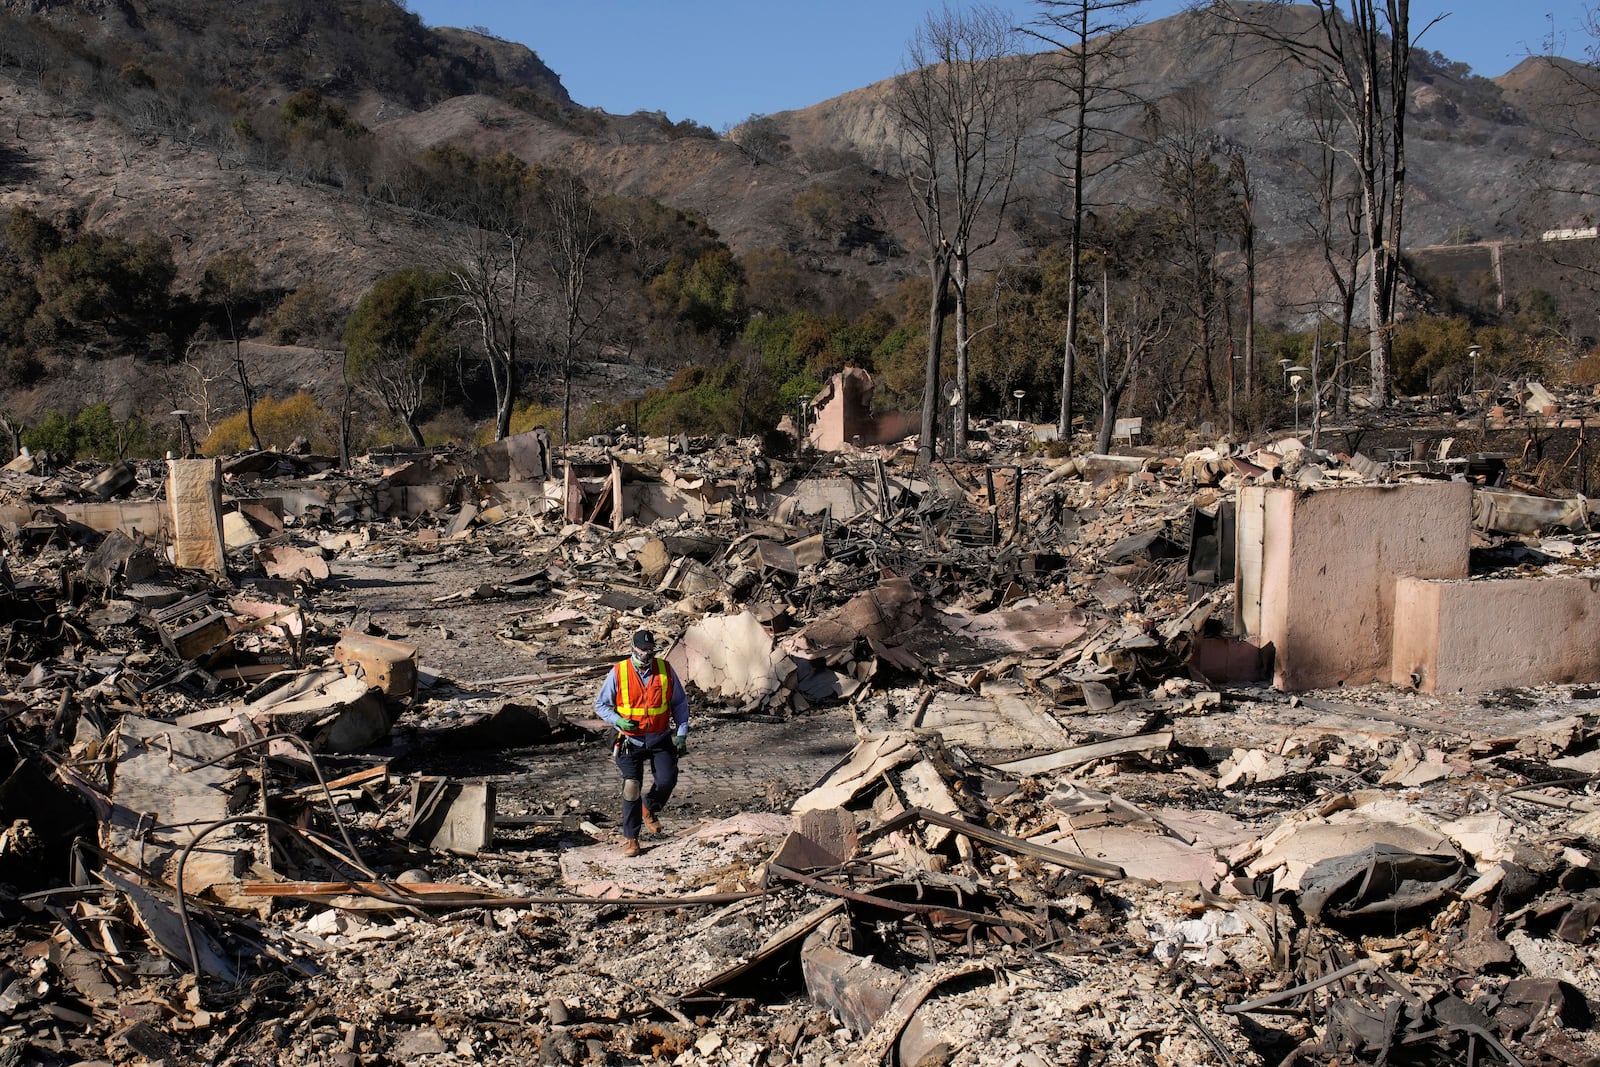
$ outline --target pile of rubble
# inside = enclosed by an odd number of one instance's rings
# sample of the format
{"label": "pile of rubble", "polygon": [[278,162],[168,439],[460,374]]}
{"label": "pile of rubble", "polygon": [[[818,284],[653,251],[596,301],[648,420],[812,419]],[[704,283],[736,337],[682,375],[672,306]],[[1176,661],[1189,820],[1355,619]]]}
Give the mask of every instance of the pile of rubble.
{"label": "pile of rubble", "polygon": [[[527,434],[486,450],[372,457],[354,469],[278,454],[48,473],[30,456],[0,474],[7,553],[0,591],[6,639],[0,772],[0,1062],[943,1064],[1594,1063],[1600,1054],[1588,1022],[1600,989],[1593,953],[1600,912],[1600,689],[1497,632],[1517,685],[1457,693],[1458,664],[1414,661],[1405,584],[1439,580],[1530,596],[1519,582],[1591,581],[1597,565],[1584,502],[1501,490],[1493,462],[1332,456],[1289,444],[1051,460],[1029,451],[1026,427],[995,425],[978,461],[916,469],[907,453],[852,448],[780,462],[742,442],[605,440],[554,461],[547,438]],[[660,633],[695,699],[691,749],[667,828],[637,859],[621,855],[606,733],[589,708],[601,674],[636,628]],[[1362,493],[1403,529],[1422,508],[1439,576],[1364,528],[1341,535],[1373,564],[1343,570],[1341,603],[1287,604],[1311,522],[1340,524]],[[1352,603],[1365,613],[1375,661],[1334,663],[1297,611],[1340,631]],[[1284,685],[1323,670],[1350,686]]]}

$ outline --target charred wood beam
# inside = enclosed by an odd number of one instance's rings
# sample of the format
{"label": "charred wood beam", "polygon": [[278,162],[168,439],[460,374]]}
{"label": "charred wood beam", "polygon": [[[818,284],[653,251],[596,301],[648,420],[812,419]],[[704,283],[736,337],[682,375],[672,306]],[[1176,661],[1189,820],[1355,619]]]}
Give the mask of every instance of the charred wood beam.
{"label": "charred wood beam", "polygon": [[421,908],[468,908],[485,906],[520,907],[565,905],[614,906],[625,908],[673,908],[700,905],[721,905],[767,895],[771,891],[759,890],[696,895],[618,898],[554,895],[507,896],[450,883],[400,883],[373,880],[369,881],[284,882],[248,881],[240,885],[245,896],[292,897],[326,904],[342,896],[362,896],[390,902],[398,906]]}
{"label": "charred wood beam", "polygon": [[984,926],[1017,928],[1036,935],[1040,932],[1037,925],[1028,920],[1014,919],[940,905],[903,902],[839,886],[769,863],[769,871],[776,877],[794,882],[814,890],[858,903],[909,914],[924,916],[931,922],[938,924],[961,921]]}
{"label": "charred wood beam", "polygon": [[913,808],[889,820],[876,830],[862,838],[861,844],[918,822],[923,822],[942,827],[1002,850],[1031,857],[1041,861],[1097,877],[1121,880],[1127,876],[1120,866],[1081,855],[1076,855],[1038,844],[924,808]]}

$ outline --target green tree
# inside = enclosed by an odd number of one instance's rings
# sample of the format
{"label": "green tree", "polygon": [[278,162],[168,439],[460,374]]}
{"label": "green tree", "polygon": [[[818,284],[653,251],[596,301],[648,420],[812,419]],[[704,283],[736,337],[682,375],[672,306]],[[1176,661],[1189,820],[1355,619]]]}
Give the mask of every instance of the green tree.
{"label": "green tree", "polygon": [[53,223],[25,207],[15,207],[8,213],[4,230],[5,245],[11,255],[15,256],[20,265],[36,268],[43,263],[45,256],[59,248],[63,242],[63,236]]}
{"label": "green tree", "polygon": [[801,220],[808,235],[817,239],[835,241],[842,237],[849,219],[844,203],[838,191],[831,186],[820,182],[814,182],[797,193],[793,201],[793,207],[797,217]]}
{"label": "green tree", "polygon": [[744,300],[744,275],[742,267],[726,247],[719,246],[704,251],[691,260],[675,256],[651,285],[652,300],[698,333],[712,335],[722,343],[730,341],[743,327],[746,312]]}
{"label": "green tree", "polygon": [[338,324],[338,305],[332,292],[326,287],[313,282],[301,285],[283,299],[272,312],[267,322],[266,333],[271,343],[279,345],[312,344],[332,337]]}
{"label": "green tree", "polygon": [[321,92],[311,86],[292,94],[280,107],[280,118],[285,125],[291,127],[310,127],[320,130],[345,130],[357,128],[345,108],[322,97]]}
{"label": "green tree", "polygon": [[68,462],[79,459],[91,459],[107,462],[120,460],[131,454],[148,454],[154,450],[149,427],[139,415],[133,414],[124,420],[117,420],[106,402],[98,402],[84,407],[71,416],[57,410],[50,411],[38,426],[20,433],[21,442],[36,452],[47,452],[59,461]]}
{"label": "green tree", "polygon": [[130,239],[86,232],[43,255],[36,281],[39,301],[33,317],[37,325],[29,331],[39,337],[63,337],[80,342],[93,353],[113,344],[149,344],[148,338],[164,333],[172,281],[176,273],[169,243],[155,238]]}
{"label": "green tree", "polygon": [[351,374],[373,391],[390,415],[400,420],[416,447],[426,445],[418,419],[450,360],[451,280],[449,274],[412,268],[382,277],[365,295],[347,320],[343,338]]}

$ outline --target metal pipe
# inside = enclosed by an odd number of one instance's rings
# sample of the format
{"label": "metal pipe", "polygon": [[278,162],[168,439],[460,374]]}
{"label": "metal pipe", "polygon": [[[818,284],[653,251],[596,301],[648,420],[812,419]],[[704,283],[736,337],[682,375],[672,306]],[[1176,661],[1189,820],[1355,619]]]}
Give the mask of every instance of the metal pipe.
{"label": "metal pipe", "polygon": [[214,765],[233,756],[276,740],[290,741],[300,746],[306,755],[328,802],[330,812],[346,847],[364,870],[364,860],[348,834],[319,763],[308,742],[293,733],[277,733],[240,745],[230,751],[205,762],[186,767],[184,773]]}

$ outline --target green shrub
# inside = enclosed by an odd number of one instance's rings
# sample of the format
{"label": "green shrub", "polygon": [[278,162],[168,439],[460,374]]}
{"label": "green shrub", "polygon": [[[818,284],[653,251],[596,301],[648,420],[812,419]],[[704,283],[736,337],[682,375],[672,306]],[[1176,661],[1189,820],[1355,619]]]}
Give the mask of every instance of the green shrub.
{"label": "green shrub", "polygon": [[[328,453],[334,451],[337,418],[324,411],[310,394],[302,392],[284,400],[266,398],[257,402],[254,408],[254,421],[257,432],[266,447],[286,448],[298,437],[305,437],[314,451]],[[204,455],[216,456],[253,449],[245,411],[239,411],[220,421],[200,448]]]}
{"label": "green shrub", "polygon": [[92,460],[110,463],[132,456],[153,456],[160,451],[159,443],[154,440],[150,425],[140,416],[134,413],[121,422],[114,417],[107,403],[90,404],[71,417],[60,411],[50,411],[38,426],[24,432],[22,442],[34,452],[47,452],[61,462]]}

